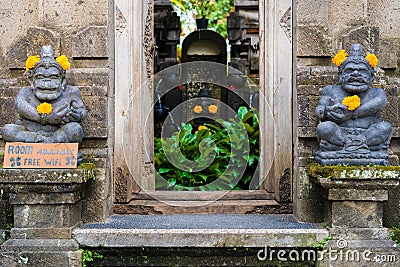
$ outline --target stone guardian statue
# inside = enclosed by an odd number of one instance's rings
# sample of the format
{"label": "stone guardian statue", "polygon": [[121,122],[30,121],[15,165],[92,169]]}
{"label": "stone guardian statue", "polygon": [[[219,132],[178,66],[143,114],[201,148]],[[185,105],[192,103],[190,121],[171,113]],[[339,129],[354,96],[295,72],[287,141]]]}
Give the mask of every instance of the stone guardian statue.
{"label": "stone guardian statue", "polygon": [[333,58],[333,62],[338,66],[339,80],[340,85],[329,85],[324,88],[316,110],[316,115],[320,122],[317,127],[317,137],[319,142],[320,150],[316,152],[316,161],[323,165],[335,165],[339,164],[358,165],[388,165],[388,149],[392,132],[391,123],[382,121],[380,112],[387,104],[386,92],[380,88],[372,88],[372,82],[375,77],[375,69],[379,59],[373,54],[363,55],[361,44],[353,44],[349,56],[343,49]]}
{"label": "stone guardian statue", "polygon": [[87,112],[78,88],[66,85],[65,75],[66,71],[70,66],[68,59],[63,55],[55,59],[53,50],[51,46],[43,46],[41,50],[40,57],[36,56],[29,57],[26,63],[27,75],[31,86],[22,88],[19,91],[15,101],[15,108],[19,116],[15,124],[6,124],[2,129],[2,133],[4,141],[9,142],[43,143],[79,143],[82,141],[83,133],[80,122],[85,119]]}

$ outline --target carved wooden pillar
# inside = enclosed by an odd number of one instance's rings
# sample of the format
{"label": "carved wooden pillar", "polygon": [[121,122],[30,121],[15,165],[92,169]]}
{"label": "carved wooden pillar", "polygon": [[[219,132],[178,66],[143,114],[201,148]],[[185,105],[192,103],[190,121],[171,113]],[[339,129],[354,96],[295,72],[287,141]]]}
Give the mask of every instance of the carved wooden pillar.
{"label": "carved wooden pillar", "polygon": [[[292,0],[276,1],[268,0],[260,1],[260,40],[261,44],[260,55],[260,93],[264,96],[266,101],[261,101],[260,106],[260,125],[263,129],[264,136],[260,137],[261,149],[261,172],[262,178],[266,180],[264,184],[265,189],[270,192],[275,192],[275,197],[278,202],[286,202],[291,201],[292,168],[293,164],[292,151],[292,117],[293,71],[292,18]],[[272,112],[274,120],[266,115]],[[282,184],[290,185],[282,188]]]}
{"label": "carved wooden pillar", "polygon": [[[129,202],[133,193],[140,190],[139,184],[146,189],[154,188],[154,179],[150,173],[146,171],[146,166],[151,159],[147,155],[144,149],[143,139],[144,133],[150,134],[151,129],[143,132],[144,118],[152,118],[143,115],[152,110],[152,86],[150,82],[146,84],[148,77],[152,75],[153,61],[153,0],[146,1],[116,0],[114,4],[116,28],[115,33],[115,132],[114,158],[115,202]],[[147,145],[152,147],[152,141]]]}

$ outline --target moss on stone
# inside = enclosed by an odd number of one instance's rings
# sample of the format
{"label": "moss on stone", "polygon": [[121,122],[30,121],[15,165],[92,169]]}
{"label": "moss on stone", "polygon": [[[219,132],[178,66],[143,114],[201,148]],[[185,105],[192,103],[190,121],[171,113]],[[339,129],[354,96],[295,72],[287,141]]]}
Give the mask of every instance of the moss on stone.
{"label": "moss on stone", "polygon": [[398,227],[394,227],[390,229],[390,231],[389,235],[392,240],[400,246],[400,228]]}
{"label": "moss on stone", "polygon": [[[3,163],[4,161],[4,154],[5,154],[3,150],[1,153],[0,151],[0,163]],[[0,165],[0,168],[3,168],[3,165]]]}
{"label": "moss on stone", "polygon": [[400,166],[339,166],[322,166],[316,162],[311,164],[307,165],[307,174],[314,177],[319,178],[344,179],[354,179],[389,178],[400,178]]}
{"label": "moss on stone", "polygon": [[90,179],[95,180],[95,173],[96,167],[94,163],[83,163],[77,167],[80,169],[83,169],[84,173],[83,174],[83,179],[85,182],[89,180]]}

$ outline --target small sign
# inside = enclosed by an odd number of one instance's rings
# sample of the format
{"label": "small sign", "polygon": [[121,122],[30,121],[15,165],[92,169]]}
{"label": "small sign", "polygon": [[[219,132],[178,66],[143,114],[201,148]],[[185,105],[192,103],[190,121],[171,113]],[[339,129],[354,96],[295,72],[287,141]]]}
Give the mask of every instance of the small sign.
{"label": "small sign", "polygon": [[11,143],[6,143],[4,154],[4,168],[77,168],[78,143],[31,143],[13,142]]}

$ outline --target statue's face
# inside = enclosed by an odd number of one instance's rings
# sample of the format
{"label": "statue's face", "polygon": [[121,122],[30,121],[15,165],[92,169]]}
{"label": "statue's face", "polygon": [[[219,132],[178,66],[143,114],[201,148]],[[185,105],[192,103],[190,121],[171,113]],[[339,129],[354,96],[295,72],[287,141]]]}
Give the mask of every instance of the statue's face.
{"label": "statue's face", "polygon": [[355,63],[351,62],[344,66],[340,79],[341,84],[343,89],[351,93],[359,93],[367,91],[371,86],[372,80],[373,82],[374,77],[369,68],[369,67],[362,63]]}
{"label": "statue's face", "polygon": [[51,101],[57,99],[62,93],[62,86],[63,78],[59,70],[55,67],[51,67],[47,68],[43,67],[38,67],[33,75],[33,88],[35,95],[39,100],[44,101]]}

